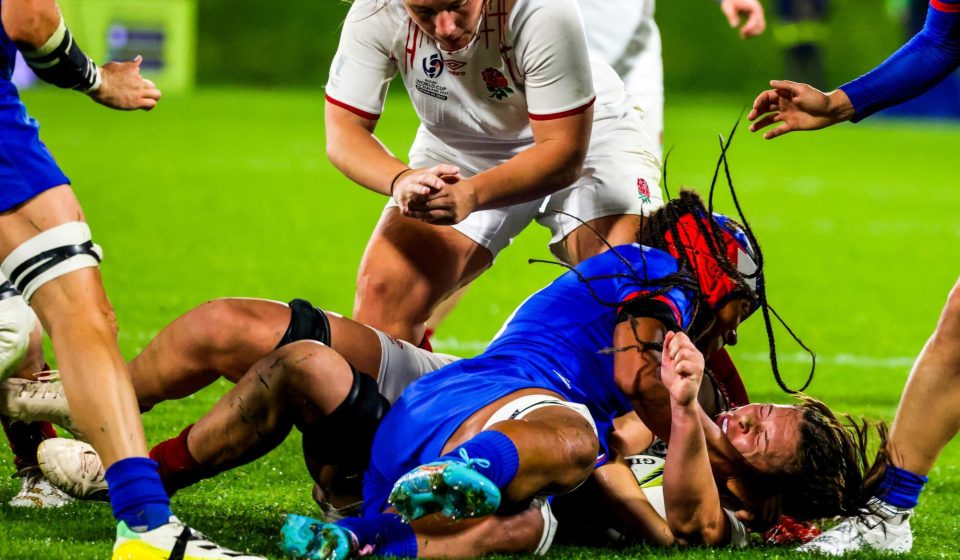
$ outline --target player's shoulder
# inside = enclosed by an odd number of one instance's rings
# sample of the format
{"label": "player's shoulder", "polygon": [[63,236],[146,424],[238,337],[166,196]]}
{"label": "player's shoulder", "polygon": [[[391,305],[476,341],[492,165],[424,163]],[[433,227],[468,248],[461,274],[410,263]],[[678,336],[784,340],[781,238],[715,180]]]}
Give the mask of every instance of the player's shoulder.
{"label": "player's shoulder", "polygon": [[510,14],[510,27],[514,30],[522,29],[530,19],[539,19],[546,23],[562,21],[571,18],[579,19],[579,8],[576,0],[501,0],[504,10]]}
{"label": "player's shoulder", "polygon": [[678,270],[678,264],[676,259],[666,251],[641,245],[636,243],[630,243],[616,246],[598,256],[603,258],[607,262],[632,271],[639,278],[658,278]]}
{"label": "player's shoulder", "polygon": [[398,24],[405,22],[408,16],[402,4],[402,0],[353,0],[345,21],[346,25],[369,27],[380,27],[393,28]]}

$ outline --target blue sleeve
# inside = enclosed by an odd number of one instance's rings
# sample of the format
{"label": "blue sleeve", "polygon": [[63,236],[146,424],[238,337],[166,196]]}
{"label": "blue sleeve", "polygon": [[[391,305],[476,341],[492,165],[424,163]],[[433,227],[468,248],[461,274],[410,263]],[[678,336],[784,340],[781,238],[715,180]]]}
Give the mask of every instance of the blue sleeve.
{"label": "blue sleeve", "polygon": [[936,85],[960,66],[960,0],[931,0],[926,22],[921,31],[889,58],[868,73],[840,87],[849,98],[856,112],[853,122],[857,122],[877,112],[917,96]]}
{"label": "blue sleeve", "polygon": [[960,66],[960,0],[931,0],[924,28],[905,45],[874,70],[840,87],[850,99],[856,112],[853,122],[861,120],[881,110],[918,96],[933,87]]}

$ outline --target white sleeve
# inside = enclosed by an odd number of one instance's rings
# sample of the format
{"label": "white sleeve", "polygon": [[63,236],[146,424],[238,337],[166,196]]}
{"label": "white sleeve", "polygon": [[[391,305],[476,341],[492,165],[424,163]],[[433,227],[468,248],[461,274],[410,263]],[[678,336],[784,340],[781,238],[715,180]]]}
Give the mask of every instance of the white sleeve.
{"label": "white sleeve", "polygon": [[733,548],[741,548],[746,547],[749,543],[749,533],[744,523],[737,519],[734,512],[725,508],[722,509],[728,518],[730,525],[730,539],[729,546]]}
{"label": "white sleeve", "polygon": [[573,115],[584,111],[592,105],[595,99],[591,68],[584,31],[577,3],[573,0],[531,0],[519,4],[514,12],[512,25],[518,70],[523,76],[530,119],[545,120]]}
{"label": "white sleeve", "polygon": [[377,119],[382,111],[389,83],[397,71],[396,61],[391,57],[390,46],[397,32],[396,25],[392,25],[391,5],[384,6],[372,0],[356,0],[351,7],[344,22],[338,49],[332,63],[326,90],[327,101],[368,119]]}

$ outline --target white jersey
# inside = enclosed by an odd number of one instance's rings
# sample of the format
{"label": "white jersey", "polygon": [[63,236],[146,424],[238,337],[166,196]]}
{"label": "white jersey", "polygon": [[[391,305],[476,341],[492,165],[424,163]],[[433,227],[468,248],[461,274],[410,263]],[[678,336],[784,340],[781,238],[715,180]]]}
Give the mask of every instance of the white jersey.
{"label": "white jersey", "polygon": [[661,39],[658,27],[654,19],[655,0],[578,0],[585,26],[588,46],[590,53],[612,67],[624,82],[627,92],[638,99],[645,113],[648,134],[655,142],[655,147],[659,148],[659,140],[663,127],[663,71]]}
{"label": "white jersey", "polygon": [[433,159],[443,159],[466,168],[469,175],[505,161],[534,143],[528,121],[552,119],[577,114],[595,105],[594,138],[601,141],[605,129],[613,128],[632,110],[632,104],[625,95],[621,81],[607,65],[590,60],[576,0],[489,0],[473,42],[457,52],[445,52],[412,21],[399,0],[356,0],[345,21],[326,91],[328,101],[371,120],[381,116],[388,84],[399,73],[422,123],[411,151],[412,155],[429,151]]}

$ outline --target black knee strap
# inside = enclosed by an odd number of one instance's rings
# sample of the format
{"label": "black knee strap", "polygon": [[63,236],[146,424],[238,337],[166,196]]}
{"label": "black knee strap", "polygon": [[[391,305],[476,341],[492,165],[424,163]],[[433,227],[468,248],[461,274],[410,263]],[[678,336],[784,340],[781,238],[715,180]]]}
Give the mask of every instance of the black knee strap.
{"label": "black knee strap", "polygon": [[349,473],[359,473],[366,469],[369,462],[371,449],[377,428],[390,407],[389,401],[379,393],[376,381],[371,377],[353,370],[353,384],[347,396],[339,407],[323,420],[308,426],[302,426],[304,455],[313,461],[322,465],[337,465],[345,467]]}
{"label": "black knee strap", "polygon": [[307,301],[302,299],[294,299],[288,303],[291,310],[291,318],[289,326],[276,348],[301,340],[314,340],[329,346],[331,342],[330,337],[330,325],[329,320],[324,312]]}

